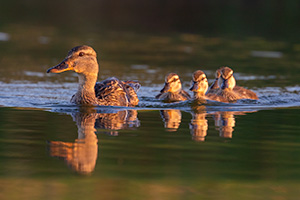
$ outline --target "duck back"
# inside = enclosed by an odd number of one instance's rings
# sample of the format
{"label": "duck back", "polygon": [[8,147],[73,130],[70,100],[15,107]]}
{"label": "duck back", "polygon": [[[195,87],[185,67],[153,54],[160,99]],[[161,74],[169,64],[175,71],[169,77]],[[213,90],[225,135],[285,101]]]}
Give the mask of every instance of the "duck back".
{"label": "duck back", "polygon": [[101,102],[101,105],[120,106],[128,106],[128,100],[127,95],[124,89],[124,87],[121,81],[114,77],[112,77],[100,82],[96,83],[95,87],[95,91],[97,99]]}

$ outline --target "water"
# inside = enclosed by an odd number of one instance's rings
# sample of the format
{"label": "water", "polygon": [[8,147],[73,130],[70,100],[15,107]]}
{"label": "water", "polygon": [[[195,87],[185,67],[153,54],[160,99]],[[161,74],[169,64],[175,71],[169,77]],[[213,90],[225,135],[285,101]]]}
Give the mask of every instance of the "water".
{"label": "water", "polygon": [[[143,4],[133,1],[125,6],[123,2],[108,2],[104,1],[74,4],[52,1],[48,4],[33,0],[26,2],[4,2],[1,8],[0,49],[0,199],[193,199],[298,199],[300,182],[299,144],[300,140],[299,112],[300,102],[299,69],[300,57],[297,3],[291,1],[260,4],[248,3],[182,2],[178,0],[170,2],[153,1]],[[116,107],[86,107],[71,105],[70,99],[77,89],[77,77],[75,73],[47,74],[46,70],[60,62],[71,48],[83,44],[91,45],[97,52],[100,66],[99,81],[111,76],[126,80],[139,80],[142,86],[138,94],[141,102],[135,108]],[[258,93],[259,100],[241,100],[234,104],[209,101],[205,104],[195,105],[191,101],[167,104],[153,98],[163,87],[164,76],[170,72],[179,73],[184,89],[188,90],[193,72],[199,69],[205,72],[210,83],[214,80],[214,71],[225,64],[232,68],[238,84]],[[249,17],[253,10],[257,10],[256,16]],[[73,14],[83,10],[85,15]]]}
{"label": "water", "polygon": [[[1,195],[9,199],[28,199],[81,197],[94,200],[100,196],[109,199],[157,199],[196,199],[200,198],[217,199],[249,199],[284,198],[293,199],[299,195],[299,136],[299,86],[254,88],[260,99],[256,101],[248,101],[242,100],[234,104],[210,102],[204,105],[194,106],[190,101],[168,104],[154,99],[153,94],[158,93],[160,84],[151,84],[142,87],[139,93],[140,103],[136,108],[112,107],[78,107],[69,103],[70,98],[77,88],[77,82],[51,81],[13,81],[1,83],[0,104],[5,107],[0,108],[0,138],[1,146],[0,155],[1,169],[0,178]],[[273,80],[273,76],[266,77],[241,75],[237,74],[237,79],[250,81]],[[28,80],[32,77],[45,78],[43,73],[25,71]],[[71,72],[67,79],[74,80]],[[53,191],[50,195],[49,188]]]}
{"label": "water", "polygon": [[[160,196],[167,199],[172,198],[183,199],[187,195],[190,199],[203,197],[231,199],[246,198],[258,198],[281,197],[292,198],[299,195],[299,150],[298,146],[299,138],[299,128],[297,118],[299,109],[286,109],[266,110],[255,112],[225,112],[205,113],[203,110],[193,114],[176,110],[163,110],[177,116],[176,123],[171,123],[171,129],[167,122],[162,120],[162,112],[153,110],[139,111],[137,120],[133,111],[120,111],[112,114],[91,112],[94,110],[83,110],[69,114],[21,109],[1,108],[1,194],[10,199],[24,198],[29,199],[47,198],[50,194],[52,198],[68,198],[70,195],[94,199],[99,195],[109,198],[125,199],[140,198],[150,199]],[[96,122],[97,131],[93,128]],[[114,118],[114,121],[104,120]],[[49,187],[53,192],[49,194]]]}

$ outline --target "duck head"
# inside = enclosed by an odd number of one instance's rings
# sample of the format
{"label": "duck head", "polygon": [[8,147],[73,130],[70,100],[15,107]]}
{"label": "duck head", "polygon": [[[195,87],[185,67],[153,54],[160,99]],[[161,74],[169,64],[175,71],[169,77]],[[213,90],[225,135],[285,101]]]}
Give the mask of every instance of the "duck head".
{"label": "duck head", "polygon": [[206,76],[204,72],[200,70],[198,70],[193,73],[193,76],[192,85],[190,89],[190,90],[196,93],[202,93],[204,95],[208,88],[208,82]]}
{"label": "duck head", "polygon": [[164,87],[160,92],[162,93],[169,92],[175,93],[173,92],[178,92],[180,91],[182,87],[181,82],[178,75],[174,73],[172,73],[168,74],[165,78],[165,82]]}
{"label": "duck head", "polygon": [[55,66],[47,70],[47,73],[60,73],[66,71],[73,71],[79,74],[87,75],[97,75],[99,69],[97,61],[97,55],[94,49],[89,46],[85,45],[81,46],[79,46],[72,48],[69,52],[67,56],[62,62]]}
{"label": "duck head", "polygon": [[221,67],[220,73],[220,77],[218,81],[219,88],[221,88],[223,90],[227,88],[231,90],[235,87],[236,83],[235,78],[233,76],[233,70],[231,68],[227,67],[223,67],[222,69]]}

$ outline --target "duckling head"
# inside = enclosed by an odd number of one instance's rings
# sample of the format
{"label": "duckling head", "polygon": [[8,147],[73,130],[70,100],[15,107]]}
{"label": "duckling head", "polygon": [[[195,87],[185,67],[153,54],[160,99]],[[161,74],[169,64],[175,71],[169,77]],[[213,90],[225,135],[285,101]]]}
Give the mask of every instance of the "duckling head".
{"label": "duckling head", "polygon": [[204,95],[208,88],[208,82],[206,76],[204,72],[200,70],[198,70],[194,72],[192,78],[193,78],[192,83],[192,85],[190,89],[192,91],[195,93],[202,93]]}
{"label": "duckling head", "polygon": [[163,93],[167,92],[171,92],[173,93],[178,92],[180,91],[182,87],[181,82],[178,75],[175,73],[171,73],[169,74],[165,77],[165,81],[164,88],[159,92]]}
{"label": "duckling head", "polygon": [[68,54],[66,58],[63,61],[57,65],[47,70],[47,73],[60,73],[66,71],[73,71],[79,74],[82,74],[87,76],[91,75],[95,75],[97,76],[99,68],[98,66],[97,59],[97,55],[95,51],[92,47],[85,45],[81,45],[83,46],[78,46],[71,49]]}
{"label": "duckling head", "polygon": [[220,67],[220,68],[216,70],[215,75],[216,80],[218,80],[219,79],[221,75],[221,70],[225,67]]}
{"label": "duckling head", "polygon": [[220,74],[221,74],[219,79],[218,82],[219,87],[223,90],[227,88],[231,90],[235,87],[236,83],[235,78],[233,76],[233,70],[231,68],[227,67],[223,67],[222,69],[221,67]]}

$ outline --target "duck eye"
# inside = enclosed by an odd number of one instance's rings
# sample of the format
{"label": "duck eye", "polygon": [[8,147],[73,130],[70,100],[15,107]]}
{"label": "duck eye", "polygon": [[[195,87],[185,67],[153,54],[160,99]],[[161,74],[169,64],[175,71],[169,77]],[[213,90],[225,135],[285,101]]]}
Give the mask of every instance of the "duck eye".
{"label": "duck eye", "polygon": [[85,55],[85,53],[84,52],[80,52],[79,55],[81,57]]}

